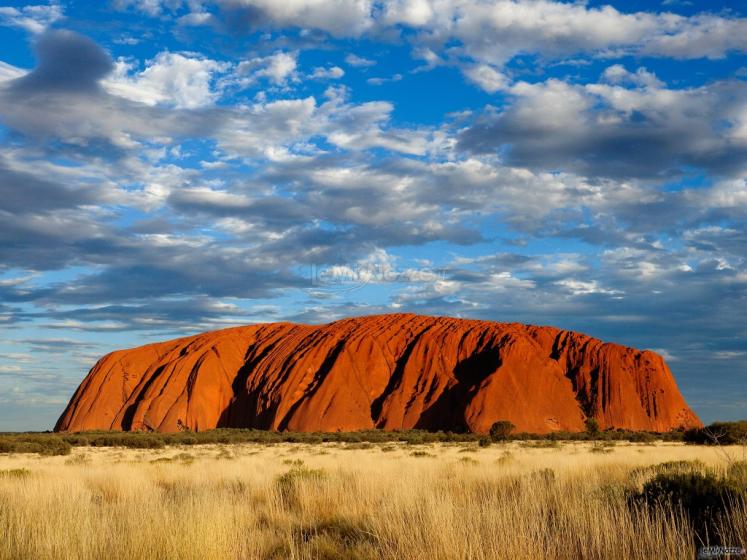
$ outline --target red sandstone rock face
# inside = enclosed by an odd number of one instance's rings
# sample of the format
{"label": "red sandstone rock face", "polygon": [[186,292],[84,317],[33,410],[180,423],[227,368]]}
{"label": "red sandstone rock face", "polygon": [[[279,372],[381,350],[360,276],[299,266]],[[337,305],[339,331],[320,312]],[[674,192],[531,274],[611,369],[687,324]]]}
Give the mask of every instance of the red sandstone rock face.
{"label": "red sandstone rock face", "polygon": [[604,427],[659,431],[702,425],[684,401],[664,360],[655,353],[611,344],[577,333],[549,327],[403,314],[351,318],[322,326],[276,323],[226,329],[112,353],[100,359],[81,384],[56,425],[57,432],[102,429],[175,431],[182,428],[202,430],[218,427],[236,427],[299,431],[348,431],[372,428],[487,431],[496,420],[511,420],[519,431],[542,433],[559,430],[583,431],[585,418],[592,416]]}

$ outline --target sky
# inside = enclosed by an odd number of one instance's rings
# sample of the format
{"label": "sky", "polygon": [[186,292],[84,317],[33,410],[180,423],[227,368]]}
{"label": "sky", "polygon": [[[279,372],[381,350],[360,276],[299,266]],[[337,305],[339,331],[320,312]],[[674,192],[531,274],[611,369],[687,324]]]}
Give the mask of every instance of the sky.
{"label": "sky", "polygon": [[404,312],[552,325],[663,354],[688,402],[705,422],[747,418],[747,8],[743,2],[558,2],[539,0],[108,0],[99,2],[0,3],[0,431],[50,430],[78,384],[100,356],[112,350],[234,325],[285,320],[320,324],[351,315]]}

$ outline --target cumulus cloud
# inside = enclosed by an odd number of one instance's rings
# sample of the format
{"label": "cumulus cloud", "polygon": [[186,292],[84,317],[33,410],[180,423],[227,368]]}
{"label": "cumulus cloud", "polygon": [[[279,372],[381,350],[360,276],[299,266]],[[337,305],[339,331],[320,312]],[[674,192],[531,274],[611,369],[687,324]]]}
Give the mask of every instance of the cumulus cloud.
{"label": "cumulus cloud", "polygon": [[[38,62],[35,69],[13,80],[6,81],[0,91],[0,119],[11,129],[37,141],[67,153],[94,156],[123,157],[128,150],[139,148],[143,139],[166,139],[204,133],[214,128],[221,118],[220,113],[191,112],[187,115],[176,111],[164,112],[143,103],[108,93],[102,85],[111,86],[110,78],[115,67],[108,53],[88,38],[70,31],[56,30],[41,34],[35,44]],[[174,87],[172,105],[194,103],[200,96],[199,79],[196,94],[194,84],[186,77],[179,77],[170,85],[167,80],[161,84],[163,88]],[[152,90],[139,94],[155,102],[153,81],[170,73],[159,70],[144,79],[151,81]],[[120,85],[118,93],[136,95],[132,90]],[[179,88],[186,83],[186,89]]]}
{"label": "cumulus cloud", "polygon": [[132,73],[133,66],[123,59],[117,62],[112,76],[103,83],[108,93],[149,105],[165,104],[180,108],[197,108],[211,105],[219,96],[219,92],[215,90],[216,75],[226,72],[232,66],[228,63],[215,61],[198,55],[162,52],[146,64],[146,68],[140,72]]}
{"label": "cumulus cloud", "polygon": [[3,82],[16,79],[27,73],[22,69],[6,63],[0,61],[0,85]]}
{"label": "cumulus cloud", "polygon": [[[507,161],[515,165],[553,169],[569,169],[585,174],[608,177],[665,177],[679,172],[683,167],[692,166],[719,174],[741,172],[747,144],[738,132],[744,128],[745,87],[742,83],[718,82],[694,88],[673,90],[665,87],[652,75],[644,71],[632,75],[619,66],[605,71],[605,79],[615,82],[628,81],[639,87],[628,88],[616,83],[576,85],[554,79],[536,83],[518,82],[508,90],[514,100],[504,110],[488,110],[460,135],[460,148],[476,153],[493,153],[505,151]],[[730,123],[728,127],[717,126],[724,121]]]}
{"label": "cumulus cloud", "polygon": [[334,80],[339,79],[343,77],[345,73],[343,69],[337,66],[333,66],[327,68],[319,67],[315,68],[312,73],[311,76],[312,79],[323,80]]}
{"label": "cumulus cloud", "polygon": [[371,16],[372,2],[368,0],[289,0],[282,2],[271,0],[217,0],[223,15],[233,29],[249,31],[264,27],[278,28],[289,27],[315,29],[327,32],[335,36],[358,36],[372,27],[374,22]]}
{"label": "cumulus cloud", "polygon": [[64,15],[61,6],[55,2],[48,5],[31,5],[19,8],[7,6],[0,8],[0,25],[18,27],[35,34],[42,33],[52,24],[58,20],[62,19]]}
{"label": "cumulus cloud", "polygon": [[279,51],[267,56],[254,58],[240,62],[235,71],[236,78],[232,81],[241,86],[246,87],[251,85],[260,79],[265,79],[274,85],[281,86],[293,81],[298,80],[297,63],[298,52],[294,51],[290,52]]}
{"label": "cumulus cloud", "polygon": [[376,65],[376,61],[363,57],[357,55],[353,53],[346,54],[345,61],[347,65],[354,67],[363,68],[372,66]]}
{"label": "cumulus cloud", "polygon": [[614,84],[625,84],[643,87],[660,88],[666,85],[656,77],[656,75],[648,71],[644,68],[638,68],[635,73],[628,71],[622,64],[615,64],[606,68],[601,77],[607,81]]}
{"label": "cumulus cloud", "polygon": [[369,85],[378,86],[391,82],[397,82],[402,80],[402,74],[397,73],[389,77],[372,77],[367,79],[366,81]]}
{"label": "cumulus cloud", "polygon": [[465,76],[471,81],[476,84],[484,90],[490,93],[494,93],[499,90],[506,88],[510,82],[504,74],[487,65],[474,65],[476,66],[467,67],[464,71]]}
{"label": "cumulus cloud", "polygon": [[[230,114],[229,119],[216,134],[217,143],[225,150],[233,155],[254,156],[261,154],[271,158],[298,144],[303,144],[315,136],[322,136],[332,145],[348,150],[365,150],[378,147],[409,154],[424,154],[428,148],[430,132],[426,129],[397,128],[391,125],[392,103],[375,101],[356,104],[347,101],[347,90],[343,87],[330,87],[325,93],[325,99],[320,103],[313,97],[261,102],[235,110]],[[304,144],[296,155],[303,157]]]}
{"label": "cumulus cloud", "polygon": [[[381,3],[304,0],[288,3],[234,0],[219,3],[121,2],[179,27],[187,9],[217,34],[228,21],[233,31],[263,31],[254,51],[228,63],[198,52],[155,50],[148,60],[116,59],[91,40],[69,31],[35,31],[37,66],[31,71],[0,63],[0,118],[7,130],[0,159],[0,323],[71,333],[18,338],[18,354],[55,351],[91,331],[115,347],[136,332],[152,338],[261,319],[297,318],[318,321],[352,313],[399,310],[556,324],[630,344],[660,348],[678,357],[686,379],[713,357],[730,368],[744,363],[733,334],[747,330],[743,313],[747,274],[747,153],[747,92],[743,80],[697,80],[679,87],[621,56],[715,57],[742,48],[739,17],[633,13],[578,3],[439,0],[405,0]],[[379,35],[426,64],[411,73],[442,66],[458,68],[468,82],[494,95],[491,107],[471,106],[468,94],[451,115],[407,123],[397,100],[383,97],[396,88],[349,90],[345,79],[369,77],[374,54],[360,46]],[[370,263],[400,272],[397,283],[378,280],[375,299],[324,293],[324,305],[309,287],[308,265],[324,265],[341,274]],[[531,61],[604,56],[598,79],[525,77],[508,64],[518,55]],[[304,47],[330,37],[364,37],[365,41],[334,41],[328,58],[308,62]],[[99,349],[69,344],[80,361]],[[402,256],[413,252],[435,262],[416,264]],[[370,76],[369,86],[401,78]],[[713,43],[697,40],[703,29],[715,36]],[[340,80],[320,94],[325,86],[312,80]],[[686,32],[693,45],[675,39]]]}
{"label": "cumulus cloud", "polygon": [[[466,77],[491,93],[502,87],[502,68],[517,55],[530,55],[546,59],[602,54],[608,56],[641,55],[685,59],[722,57],[730,52],[744,52],[747,48],[747,19],[728,15],[696,14],[689,17],[667,12],[642,12],[624,13],[609,5],[594,7],[581,3],[559,2],[548,0],[393,0],[379,5],[368,0],[345,2],[338,0],[297,0],[279,3],[266,0],[218,0],[224,17],[232,28],[252,31],[264,28],[292,27],[322,31],[338,37],[353,37],[414,30],[418,33],[409,38],[416,52],[427,54],[427,68],[445,58],[464,69]],[[361,64],[351,57],[350,66]]]}

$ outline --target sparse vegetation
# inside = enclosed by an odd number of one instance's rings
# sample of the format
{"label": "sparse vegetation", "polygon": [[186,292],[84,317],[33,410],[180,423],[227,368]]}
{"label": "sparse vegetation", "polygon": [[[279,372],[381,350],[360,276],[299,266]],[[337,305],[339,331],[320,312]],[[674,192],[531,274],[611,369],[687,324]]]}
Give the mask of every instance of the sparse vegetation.
{"label": "sparse vegetation", "polygon": [[594,453],[611,453],[615,446],[615,441],[594,441],[590,447],[590,451]]}
{"label": "sparse vegetation", "polygon": [[434,455],[425,451],[421,450],[416,450],[411,453],[411,456],[416,457],[434,457]]}
{"label": "sparse vegetation", "polygon": [[[552,449],[511,442],[479,449],[475,440],[456,445],[434,443],[421,448],[396,444],[349,449],[338,443],[207,444],[162,449],[85,447],[66,457],[19,454],[0,456],[0,560],[59,558],[63,560],[154,558],[278,560],[283,559],[351,559],[424,560],[522,558],[641,560],[652,558],[693,558],[700,542],[744,546],[747,541],[747,509],[744,488],[747,464],[724,457],[743,455],[743,448],[668,444],[615,446],[615,453],[593,453],[593,444],[551,441]],[[461,452],[465,449],[480,450],[475,459]],[[231,461],[215,461],[223,454],[231,454]],[[69,460],[85,453],[86,463]],[[379,449],[390,448],[401,453],[381,453]]]}
{"label": "sparse vegetation", "polygon": [[[37,453],[41,455],[68,455],[73,447],[116,447],[140,449],[163,449],[168,446],[182,446],[247,444],[251,443],[268,445],[286,443],[317,445],[324,443],[346,443],[348,449],[364,449],[376,444],[404,443],[411,445],[438,443],[479,443],[483,446],[502,441],[629,441],[633,442],[682,441],[686,432],[678,431],[662,433],[609,430],[595,432],[555,432],[547,434],[516,433],[512,422],[500,421],[492,426],[489,434],[438,432],[419,430],[386,431],[382,430],[366,430],[354,432],[310,433],[281,432],[249,429],[217,429],[198,432],[157,433],[146,432],[97,431],[77,433],[0,433],[0,454],[15,453]],[[742,431],[747,429],[747,421],[741,423],[719,424],[719,435],[726,430],[722,444],[732,444],[744,440]],[[702,432],[690,430],[687,437],[694,443],[713,443]]]}
{"label": "sparse vegetation", "polygon": [[24,468],[18,468],[12,469],[0,470],[0,478],[15,478],[15,479],[28,477],[32,472],[28,469]]}

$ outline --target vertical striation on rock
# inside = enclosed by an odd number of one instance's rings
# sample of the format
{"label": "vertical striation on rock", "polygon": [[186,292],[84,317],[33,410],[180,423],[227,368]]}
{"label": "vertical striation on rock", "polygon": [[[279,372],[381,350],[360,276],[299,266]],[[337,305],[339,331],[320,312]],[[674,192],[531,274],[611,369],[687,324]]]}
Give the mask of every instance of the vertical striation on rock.
{"label": "vertical striation on rock", "polygon": [[55,431],[114,430],[203,430],[218,427],[234,427],[298,431],[346,431],[379,428],[486,432],[495,420],[511,420],[519,431],[542,433],[561,430],[581,431],[588,416],[597,419],[602,428],[661,431],[702,425],[680,394],[670,370],[659,354],[604,342],[579,333],[548,327],[404,314],[351,318],[320,326],[278,323],[231,328],[110,353],[99,360],[82,382],[57,423]]}

